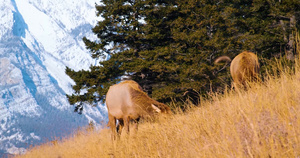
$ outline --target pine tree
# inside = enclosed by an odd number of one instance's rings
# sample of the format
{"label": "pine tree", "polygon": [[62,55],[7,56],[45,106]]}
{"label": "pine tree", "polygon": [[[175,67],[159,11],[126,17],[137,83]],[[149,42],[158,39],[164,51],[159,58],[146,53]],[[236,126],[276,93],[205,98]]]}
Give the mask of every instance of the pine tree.
{"label": "pine tree", "polygon": [[[283,46],[289,42],[285,38],[298,27],[299,18],[298,13],[299,1],[292,1],[286,3],[258,0],[254,1],[188,0],[171,0],[167,1],[161,0],[103,0],[101,5],[96,5],[97,15],[105,18],[92,29],[99,39],[94,42],[84,37],[85,44],[94,59],[109,56],[109,60],[100,62],[101,66],[91,66],[89,71],[80,71],[76,72],[67,67],[66,72],[77,84],[73,87],[75,94],[68,96],[69,102],[73,104],[87,101],[91,103],[103,100],[109,86],[118,82],[123,76],[137,81],[150,96],[162,102],[178,101],[185,100],[185,96],[193,98],[196,104],[199,95],[204,95],[209,91],[222,90],[226,84],[230,84],[230,78],[228,68],[213,64],[215,57],[226,54],[232,57],[244,50],[256,52],[262,57],[271,57],[281,52]],[[281,17],[293,17],[295,15],[296,25],[288,28],[280,22]],[[77,104],[75,111],[82,111],[82,104]],[[292,4],[296,8],[290,9],[286,7]],[[87,91],[81,95],[82,89]]]}

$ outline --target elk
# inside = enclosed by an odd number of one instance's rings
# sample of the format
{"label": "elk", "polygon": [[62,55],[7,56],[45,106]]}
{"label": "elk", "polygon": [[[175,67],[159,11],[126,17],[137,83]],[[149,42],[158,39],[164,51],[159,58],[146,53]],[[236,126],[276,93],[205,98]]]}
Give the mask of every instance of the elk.
{"label": "elk", "polygon": [[225,61],[229,62],[231,61],[230,70],[231,75],[234,82],[234,85],[239,86],[245,86],[247,82],[256,80],[260,77],[258,77],[260,67],[259,64],[257,55],[253,53],[248,51],[244,51],[235,57],[232,61],[228,56],[224,56],[218,57],[215,61],[215,63],[219,63],[221,61]]}
{"label": "elk", "polygon": [[[154,116],[159,113],[164,113],[168,114],[171,113],[170,108],[166,105],[155,100],[149,97],[142,89],[138,83],[132,80],[127,80],[112,86],[111,85],[106,95],[106,104],[108,111],[108,117],[109,119],[108,126],[110,126],[112,133],[112,140],[115,140],[117,133],[121,134],[123,126],[126,132],[129,133],[129,125],[132,120],[135,124],[137,130],[137,124],[140,118],[150,118]],[[116,120],[120,121],[119,122],[118,126],[116,126]]]}

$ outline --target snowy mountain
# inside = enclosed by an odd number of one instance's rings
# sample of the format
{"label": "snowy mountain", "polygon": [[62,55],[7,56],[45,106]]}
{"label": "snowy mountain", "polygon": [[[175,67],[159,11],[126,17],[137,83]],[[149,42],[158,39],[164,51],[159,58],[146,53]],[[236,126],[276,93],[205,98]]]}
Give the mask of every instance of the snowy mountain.
{"label": "snowy mountain", "polygon": [[65,94],[71,94],[73,81],[65,74],[65,67],[67,66],[76,70],[87,69],[91,65],[97,64],[99,62],[91,58],[82,41],[83,35],[93,39],[93,34],[91,30],[98,20],[95,14],[95,4],[98,0],[0,0],[0,89],[0,155],[6,153],[20,153],[24,152],[26,148],[59,138],[70,135],[80,127],[87,126],[91,120],[98,124],[107,119],[107,111],[104,105],[99,104],[97,107],[86,106],[81,116],[73,112],[74,107],[69,104]]}

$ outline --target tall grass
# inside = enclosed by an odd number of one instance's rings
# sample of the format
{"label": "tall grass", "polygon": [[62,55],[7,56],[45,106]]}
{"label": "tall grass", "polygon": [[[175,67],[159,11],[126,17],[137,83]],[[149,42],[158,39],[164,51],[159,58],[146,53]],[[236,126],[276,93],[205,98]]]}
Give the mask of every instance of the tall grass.
{"label": "tall grass", "polygon": [[[277,77],[267,76],[264,83],[251,83],[251,88],[246,91],[242,90],[228,90],[223,94],[211,94],[212,99],[202,101],[200,106],[191,108],[185,113],[179,112],[167,118],[160,118],[154,122],[147,122],[140,124],[138,132],[133,132],[128,135],[124,134],[118,141],[111,142],[109,129],[103,129],[99,131],[95,131],[81,132],[62,141],[48,143],[30,150],[25,154],[16,157],[33,158],[38,157],[45,158],[49,157],[58,158],[73,158],[78,157],[82,158],[105,157],[125,158],[132,157],[161,157],[166,158],[187,157],[300,157],[300,76],[299,63],[297,59],[295,70],[284,68],[278,63],[281,73]],[[298,43],[299,45],[299,36],[297,36]]]}

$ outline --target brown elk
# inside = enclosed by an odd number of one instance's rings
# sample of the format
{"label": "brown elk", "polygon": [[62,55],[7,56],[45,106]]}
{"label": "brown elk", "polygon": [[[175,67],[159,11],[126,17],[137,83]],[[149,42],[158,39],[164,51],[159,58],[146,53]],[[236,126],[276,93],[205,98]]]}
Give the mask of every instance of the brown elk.
{"label": "brown elk", "polygon": [[[124,125],[124,129],[128,134],[129,130],[129,125],[131,121],[134,121],[137,130],[137,124],[140,118],[150,118],[154,116],[158,113],[167,113],[167,114],[171,113],[170,108],[166,105],[150,98],[142,89],[137,82],[131,80],[127,80],[118,84],[111,86],[108,91],[106,95],[106,104],[108,111],[108,115],[109,119],[108,126],[110,126],[112,133],[112,141],[116,138],[117,133],[121,134]],[[116,120],[120,121],[117,128],[116,124]]]}
{"label": "brown elk", "polygon": [[231,61],[230,69],[230,72],[235,85],[240,86],[245,86],[247,82],[255,80],[259,79],[258,78],[259,70],[260,68],[257,55],[251,52],[245,51],[235,57],[232,61],[228,56],[224,56],[218,57],[215,61],[215,63],[222,61],[226,60],[225,61],[229,62]]}

